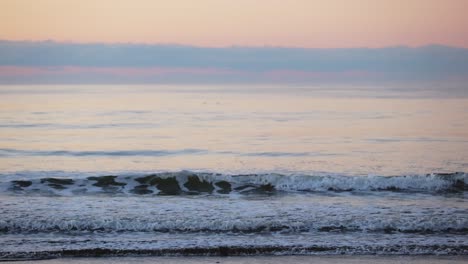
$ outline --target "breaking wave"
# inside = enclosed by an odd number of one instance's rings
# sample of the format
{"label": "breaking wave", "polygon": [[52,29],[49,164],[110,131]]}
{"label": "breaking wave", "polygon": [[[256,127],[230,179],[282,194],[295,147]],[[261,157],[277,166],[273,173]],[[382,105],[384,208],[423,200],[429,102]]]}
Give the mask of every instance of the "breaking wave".
{"label": "breaking wave", "polygon": [[1,191],[19,194],[80,195],[98,194],[102,193],[111,194],[142,195],[165,195],[230,194],[234,193],[243,194],[273,194],[277,192],[352,192],[367,191],[371,192],[384,191],[415,192],[441,193],[448,192],[462,192],[468,190],[468,177],[466,173],[435,173],[424,175],[392,176],[347,176],[333,175],[327,176],[267,174],[245,174],[231,175],[212,173],[201,173],[186,171],[180,172],[167,172],[144,175],[134,175],[130,176],[120,175],[95,176],[84,178],[69,178],[47,177],[33,180],[21,179],[0,183]]}
{"label": "breaking wave", "polygon": [[157,218],[137,219],[78,219],[69,219],[59,216],[53,216],[40,219],[32,219],[0,220],[0,234],[15,234],[63,232],[71,234],[98,233],[150,232],[155,233],[186,233],[245,234],[294,234],[314,232],[323,234],[330,233],[360,233],[405,234],[455,234],[468,235],[468,220],[463,220],[460,213],[451,217],[439,217],[439,219],[428,219],[423,217],[417,220],[410,218],[406,218],[398,220],[387,220],[379,217],[371,220],[354,219],[350,221],[344,216],[335,216],[342,219],[335,219],[331,216],[321,219],[310,216],[303,216],[295,222],[287,222],[283,220],[257,219],[258,220],[242,219],[246,222],[240,223],[238,219],[226,219],[218,218],[201,221],[195,217],[191,218],[162,220]]}

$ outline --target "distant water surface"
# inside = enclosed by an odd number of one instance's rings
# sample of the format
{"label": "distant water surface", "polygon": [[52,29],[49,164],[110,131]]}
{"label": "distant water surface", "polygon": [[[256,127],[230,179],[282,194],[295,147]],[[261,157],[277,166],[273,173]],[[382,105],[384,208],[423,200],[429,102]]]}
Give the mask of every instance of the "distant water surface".
{"label": "distant water surface", "polygon": [[274,87],[254,86],[250,87],[186,86],[123,86],[0,86],[0,172],[5,173],[27,171],[108,172],[137,171],[196,170],[235,173],[269,172],[284,173],[301,173],[320,172],[356,175],[393,175],[464,171],[468,168],[468,99],[424,97],[418,92],[395,92],[391,90],[356,89],[344,92],[326,87]]}

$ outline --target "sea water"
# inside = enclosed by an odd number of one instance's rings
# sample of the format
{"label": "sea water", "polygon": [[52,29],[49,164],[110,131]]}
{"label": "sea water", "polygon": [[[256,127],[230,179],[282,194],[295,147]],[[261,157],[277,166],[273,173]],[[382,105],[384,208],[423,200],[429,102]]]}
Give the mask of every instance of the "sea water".
{"label": "sea water", "polygon": [[341,254],[393,254],[402,255],[423,254],[468,255],[468,118],[468,99],[463,96],[453,97],[420,89],[362,86],[184,85],[32,85],[28,86],[0,86],[0,259],[41,258],[69,256],[176,255]]}

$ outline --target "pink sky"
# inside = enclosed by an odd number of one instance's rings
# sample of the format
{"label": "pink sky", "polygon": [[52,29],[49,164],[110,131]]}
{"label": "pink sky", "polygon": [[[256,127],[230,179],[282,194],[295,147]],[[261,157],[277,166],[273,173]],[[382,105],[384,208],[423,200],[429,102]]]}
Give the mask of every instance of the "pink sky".
{"label": "pink sky", "polygon": [[233,45],[254,46],[276,46],[334,48],[341,47],[378,47],[400,45],[419,46],[433,43],[464,47],[468,47],[468,0],[289,0],[199,0],[195,1],[169,0],[37,0],[1,0],[0,5],[0,39],[17,40],[41,40],[50,39],[59,41],[88,42],[172,43],[205,46],[229,46]]}
{"label": "pink sky", "polygon": [[46,79],[53,82],[59,82],[67,80],[76,80],[85,77],[92,82],[98,80],[112,80],[112,78],[119,78],[119,81],[125,81],[152,82],[156,81],[161,77],[172,77],[179,78],[183,76],[200,77],[206,76],[212,78],[217,76],[223,78],[229,77],[237,79],[249,79],[252,81],[271,81],[277,83],[286,81],[294,81],[299,82],[316,80],[315,81],[339,78],[349,80],[357,79],[364,77],[378,77],[377,73],[355,71],[335,72],[318,72],[287,70],[275,70],[262,72],[257,74],[247,71],[240,71],[210,68],[165,68],[155,67],[141,68],[119,67],[84,67],[74,66],[52,67],[32,67],[0,66],[0,83],[3,79],[13,83],[19,80],[25,80],[38,77]]}

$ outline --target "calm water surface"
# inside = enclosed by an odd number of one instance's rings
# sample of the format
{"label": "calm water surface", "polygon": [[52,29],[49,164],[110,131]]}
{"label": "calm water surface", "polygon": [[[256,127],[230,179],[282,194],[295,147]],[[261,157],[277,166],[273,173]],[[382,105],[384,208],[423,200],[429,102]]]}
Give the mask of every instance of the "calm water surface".
{"label": "calm water surface", "polygon": [[466,171],[468,164],[468,99],[455,99],[416,98],[405,93],[403,98],[382,90],[380,97],[370,96],[367,90],[348,93],[351,97],[337,96],[343,93],[328,94],[316,89],[298,88],[239,87],[193,86],[2,86],[0,90],[0,172],[41,171],[111,172],[138,171],[195,170],[236,173],[268,172],[295,173],[324,172],[357,175],[395,175],[440,172]]}

